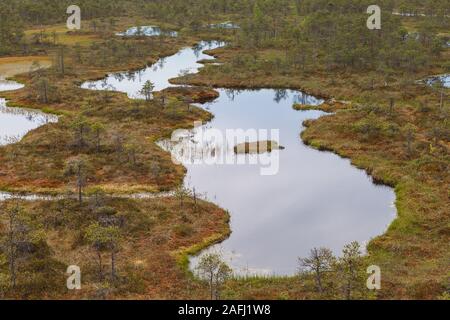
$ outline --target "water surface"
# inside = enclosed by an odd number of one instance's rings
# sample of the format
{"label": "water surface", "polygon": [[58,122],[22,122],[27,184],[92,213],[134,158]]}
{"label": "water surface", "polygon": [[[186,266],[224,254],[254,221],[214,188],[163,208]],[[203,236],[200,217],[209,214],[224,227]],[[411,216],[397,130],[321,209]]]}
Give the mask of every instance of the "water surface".
{"label": "water surface", "polygon": [[[21,108],[11,108],[7,106],[7,101],[0,97],[0,146],[19,141],[22,137],[30,131],[50,122],[57,122],[57,117],[52,115],[46,114],[40,111]],[[0,80],[0,91],[8,91],[20,89],[23,85],[12,81]]]}
{"label": "water surface", "polygon": [[432,76],[425,80],[428,85],[432,86],[437,85],[441,86],[445,88],[450,88],[450,74],[446,74],[442,75]]}
{"label": "water surface", "polygon": [[178,37],[178,33],[174,31],[169,31],[163,30],[159,27],[155,26],[140,26],[136,27],[133,27],[128,29],[124,32],[118,33],[115,35],[128,37],[135,36],[146,36],[150,37],[161,36]]}
{"label": "water surface", "polygon": [[130,98],[144,98],[139,92],[149,79],[155,86],[155,91],[159,91],[172,86],[169,82],[169,79],[175,78],[183,74],[196,72],[202,65],[196,62],[205,59],[205,60],[212,59],[212,57],[201,52],[207,49],[214,49],[224,44],[222,42],[213,42],[202,42],[197,46],[193,48],[184,48],[174,55],[161,59],[155,64],[139,71],[116,73],[111,74],[105,79],[98,81],[87,82],[82,85],[82,88],[98,90],[110,89],[122,92],[126,92]]}
{"label": "water surface", "polygon": [[226,21],[228,22],[224,22],[215,24],[211,24],[208,26],[212,29],[223,29],[227,30],[240,29],[240,26],[230,21]]}

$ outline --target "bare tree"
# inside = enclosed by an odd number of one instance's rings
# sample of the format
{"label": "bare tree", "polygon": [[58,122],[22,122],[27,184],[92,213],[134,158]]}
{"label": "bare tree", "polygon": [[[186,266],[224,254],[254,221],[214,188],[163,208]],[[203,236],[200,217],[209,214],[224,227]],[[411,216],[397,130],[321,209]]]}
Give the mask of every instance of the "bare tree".
{"label": "bare tree", "polygon": [[125,149],[128,156],[128,161],[134,166],[136,166],[137,162],[137,156],[140,150],[140,146],[137,144],[133,143],[129,143],[125,145]]}
{"label": "bare tree", "polygon": [[32,76],[33,73],[36,73],[36,76],[39,77],[41,76],[42,68],[40,63],[38,62],[40,61],[33,61],[31,66],[30,69],[30,75]]}
{"label": "bare tree", "polygon": [[395,99],[391,97],[389,100],[389,114],[392,116],[394,112],[395,100]]}
{"label": "bare tree", "polygon": [[64,78],[65,75],[65,66],[64,55],[65,57],[64,47],[62,46],[57,50],[56,61],[57,67],[59,71]]}
{"label": "bare tree", "polygon": [[194,186],[192,193],[193,198],[194,202],[194,209],[197,210],[197,196],[195,187]]}
{"label": "bare tree", "polygon": [[165,90],[161,91],[160,96],[160,100],[162,108],[164,108],[166,106],[167,102],[167,96],[165,92],[163,91]]}
{"label": "bare tree", "polygon": [[49,102],[50,92],[50,84],[48,78],[45,77],[41,75],[36,74],[36,75],[33,79],[33,87],[35,90],[37,96],[36,99],[42,103],[47,103]]}
{"label": "bare tree", "polygon": [[65,174],[69,176],[75,176],[76,180],[76,185],[78,192],[78,200],[80,204],[83,202],[83,189],[87,184],[88,176],[91,170],[90,164],[88,159],[84,156],[80,156],[70,160],[66,165]]}
{"label": "bare tree", "polygon": [[403,127],[403,133],[406,140],[407,155],[410,156],[412,156],[413,152],[413,148],[414,142],[416,137],[417,127],[410,123],[409,123]]}
{"label": "bare tree", "polygon": [[300,272],[303,273],[310,273],[314,274],[316,284],[318,292],[322,294],[325,290],[324,283],[324,275],[332,270],[333,262],[334,264],[335,259],[331,250],[326,248],[315,248],[312,249],[308,258],[299,258]]}
{"label": "bare tree", "polygon": [[92,129],[94,134],[95,142],[96,149],[97,153],[100,152],[101,148],[101,139],[102,135],[105,130],[105,128],[103,124],[97,122],[92,125]]}
{"label": "bare tree", "polygon": [[444,107],[444,103],[445,99],[444,100],[445,94],[445,86],[444,79],[442,78],[437,78],[436,81],[433,82],[432,86],[440,95],[440,100],[439,104],[441,111]]}

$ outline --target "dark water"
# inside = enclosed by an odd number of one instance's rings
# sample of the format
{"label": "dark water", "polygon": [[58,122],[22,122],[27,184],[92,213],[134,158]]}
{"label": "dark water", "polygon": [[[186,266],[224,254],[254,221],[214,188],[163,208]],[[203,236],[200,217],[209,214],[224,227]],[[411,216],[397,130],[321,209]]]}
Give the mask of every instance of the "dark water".
{"label": "dark water", "polygon": [[[178,141],[162,141],[160,145],[173,153],[174,159],[182,162],[187,168],[186,186],[229,211],[231,215],[232,236],[221,244],[210,249],[220,251],[239,274],[269,274],[290,275],[296,272],[298,256],[306,256],[312,247],[326,246],[338,253],[345,244],[356,240],[363,244],[372,238],[383,233],[396,216],[394,204],[395,194],[391,188],[375,185],[366,173],[351,166],[350,162],[331,153],[317,151],[304,145],[299,137],[303,120],[317,118],[325,114],[318,111],[294,111],[291,105],[298,101],[314,105],[321,104],[321,100],[298,91],[265,89],[252,91],[234,91],[219,89],[220,96],[215,102],[202,105],[216,116],[213,121],[190,131],[179,132]],[[209,57],[201,53],[199,47],[183,49],[177,54],[143,70],[132,78],[126,74],[109,76],[104,84],[113,86],[120,91],[127,92],[130,97],[138,97],[137,93],[147,79],[155,83],[158,91],[171,85],[167,81],[186,69],[196,73],[200,65],[195,62]],[[263,155],[233,155],[232,144],[208,138],[208,132],[223,133],[231,129],[257,129],[277,130],[275,135],[269,134],[268,140],[273,137],[286,149]],[[272,175],[263,175],[262,170],[269,163],[276,169]],[[220,155],[234,164],[221,163],[209,164],[210,160],[219,159]],[[102,81],[82,85],[101,90]],[[203,49],[217,47],[220,43],[202,44]],[[191,262],[195,266],[197,259],[193,258]],[[249,164],[252,159],[257,164]]]}

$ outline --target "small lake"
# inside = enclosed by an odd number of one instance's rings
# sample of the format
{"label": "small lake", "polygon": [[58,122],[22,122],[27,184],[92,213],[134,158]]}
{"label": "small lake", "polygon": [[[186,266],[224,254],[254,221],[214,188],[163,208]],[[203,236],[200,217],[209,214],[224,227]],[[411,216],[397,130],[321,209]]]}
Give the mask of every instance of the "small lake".
{"label": "small lake", "polygon": [[[303,144],[300,138],[303,120],[318,118],[327,114],[319,111],[296,111],[292,108],[294,101],[317,105],[323,100],[298,91],[266,89],[256,90],[237,90],[218,89],[220,96],[216,101],[199,106],[210,111],[215,117],[211,122],[198,126],[195,130],[181,132],[177,141],[161,141],[160,146],[172,152],[174,159],[183,163],[187,169],[185,185],[230,212],[232,233],[229,239],[207,250],[220,251],[238,274],[293,275],[297,269],[297,257],[306,256],[313,247],[326,246],[339,254],[345,244],[357,240],[363,245],[373,237],[383,234],[396,216],[395,194],[391,188],[374,184],[365,172],[352,166],[349,161],[331,153],[317,151]],[[138,72],[109,75],[105,80],[86,83],[82,87],[101,90],[110,85],[134,98],[141,97],[138,93],[147,79],[156,84],[156,91],[171,86],[167,80],[187,71],[196,72],[200,66],[196,61],[213,58],[201,52],[224,44],[201,42],[198,47],[182,49],[179,53],[161,60],[157,63]],[[234,155],[233,146],[223,141],[203,139],[210,132],[226,134],[230,129],[276,131],[276,140],[286,149],[262,155]],[[264,157],[272,163],[277,162],[276,174],[261,175],[263,165],[250,163]],[[220,153],[229,156],[236,164],[208,164],[208,159],[216,157]],[[186,158],[184,145],[190,151],[194,145],[194,152]],[[195,267],[198,258],[192,258],[190,266]]]}
{"label": "small lake", "polygon": [[[9,108],[5,99],[0,98],[0,146],[19,141],[22,137],[30,131],[48,123],[57,121],[57,116],[46,114],[42,112],[35,110],[19,108]],[[0,91],[8,91],[20,89],[23,85],[12,81],[0,80]]]}
{"label": "small lake", "polygon": [[177,37],[178,33],[174,31],[169,31],[163,30],[159,27],[155,26],[141,26],[137,27],[134,27],[130,28],[123,32],[115,34],[118,36],[128,37],[135,36],[150,36],[148,37],[160,36]]}

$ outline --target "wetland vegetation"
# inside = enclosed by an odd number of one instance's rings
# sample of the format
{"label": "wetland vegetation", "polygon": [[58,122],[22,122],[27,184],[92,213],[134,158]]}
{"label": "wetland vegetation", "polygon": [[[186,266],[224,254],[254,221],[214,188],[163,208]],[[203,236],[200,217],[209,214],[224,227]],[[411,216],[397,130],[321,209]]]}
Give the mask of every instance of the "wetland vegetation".
{"label": "wetland vegetation", "polygon": [[[82,29],[70,32],[65,25],[68,1],[14,0],[0,3],[0,76],[24,85],[0,92],[0,135],[5,129],[7,143],[0,143],[0,190],[15,195],[54,195],[61,198],[48,199],[40,198],[0,197],[0,299],[212,299],[449,299],[448,261],[450,256],[449,145],[450,138],[448,92],[444,76],[449,74],[449,8],[447,0],[425,1],[379,0],[383,19],[381,30],[368,30],[366,25],[368,0],[235,0],[163,0],[78,1],[83,14]],[[297,148],[324,150],[323,157],[337,155],[350,159],[352,165],[367,172],[375,182],[395,188],[397,216],[384,233],[367,240],[367,249],[350,240],[338,250],[323,248],[320,241],[311,244],[307,253],[289,252],[300,275],[231,277],[228,269],[213,255],[205,255],[198,267],[199,278],[189,270],[189,257],[228,238],[233,231],[233,213],[185,182],[189,166],[172,162],[171,154],[157,144],[178,129],[192,129],[195,121],[219,120],[219,108],[197,105],[217,99],[219,106],[227,93],[232,96],[234,90],[274,88],[275,100],[282,101],[289,89],[305,94],[292,101],[280,114],[326,111],[330,115],[299,118],[296,129]],[[148,70],[186,48],[211,40],[225,44],[203,52],[215,58],[205,63],[198,73],[176,72],[165,87],[158,87],[157,79],[149,78],[133,90],[138,96],[100,79],[113,74],[122,74],[125,80],[134,83],[141,70]],[[55,119],[7,133],[1,117],[12,115],[27,120],[34,110]],[[382,271],[382,291],[368,291],[364,284],[368,265],[379,265]],[[70,291],[66,289],[67,266],[78,265],[83,271],[83,290]],[[142,199],[125,195],[169,192],[158,197]],[[88,81],[99,83],[99,91],[82,85]],[[303,190],[291,183],[285,186],[302,196]],[[208,269],[217,281],[203,281]],[[326,202],[321,194],[307,199]],[[291,154],[291,144],[279,153]],[[263,252],[267,256],[282,248]],[[299,245],[291,242],[289,251]],[[308,102],[307,95],[318,99]],[[351,189],[352,185],[334,187]]]}

